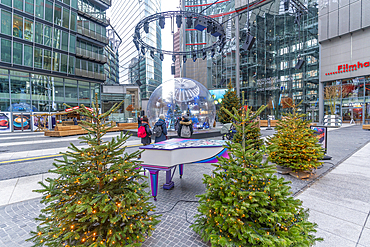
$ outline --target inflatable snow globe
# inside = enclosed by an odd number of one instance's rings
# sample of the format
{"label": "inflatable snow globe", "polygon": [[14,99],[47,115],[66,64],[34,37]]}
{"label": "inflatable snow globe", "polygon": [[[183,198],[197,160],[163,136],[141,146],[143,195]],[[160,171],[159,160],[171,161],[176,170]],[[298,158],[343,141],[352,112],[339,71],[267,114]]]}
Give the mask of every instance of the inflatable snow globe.
{"label": "inflatable snow globe", "polygon": [[160,113],[164,115],[167,123],[167,128],[171,130],[175,130],[175,123],[183,115],[192,120],[194,129],[208,129],[214,125],[216,111],[213,99],[207,88],[200,83],[192,79],[186,78],[175,78],[167,81],[158,86],[152,94],[149,99],[146,111],[150,126],[153,127],[155,123],[159,118]]}

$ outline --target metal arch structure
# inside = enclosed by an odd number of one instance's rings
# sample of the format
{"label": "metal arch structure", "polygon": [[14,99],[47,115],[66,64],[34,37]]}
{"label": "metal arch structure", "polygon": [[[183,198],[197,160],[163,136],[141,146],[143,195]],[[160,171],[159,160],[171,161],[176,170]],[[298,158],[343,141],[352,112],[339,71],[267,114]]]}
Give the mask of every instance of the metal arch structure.
{"label": "metal arch structure", "polygon": [[[136,42],[142,48],[143,46],[145,50],[155,51],[159,54],[186,56],[210,51],[216,51],[216,47],[223,47],[225,43],[225,32],[223,26],[219,22],[212,18],[208,16],[198,13],[186,11],[168,11],[154,14],[143,19],[136,25],[133,38],[134,38],[134,43]],[[180,51],[180,52],[164,50],[151,46],[144,42],[141,38],[140,31],[144,26],[144,24],[156,21],[162,18],[171,18],[175,19],[177,16],[181,16],[181,18],[186,17],[184,18],[190,17],[194,19],[203,18],[215,28],[219,30],[222,30],[222,34],[218,38],[216,42],[209,46],[204,48],[190,51]],[[182,25],[186,25],[186,23],[182,23]],[[140,54],[140,50],[137,46],[139,52]]]}

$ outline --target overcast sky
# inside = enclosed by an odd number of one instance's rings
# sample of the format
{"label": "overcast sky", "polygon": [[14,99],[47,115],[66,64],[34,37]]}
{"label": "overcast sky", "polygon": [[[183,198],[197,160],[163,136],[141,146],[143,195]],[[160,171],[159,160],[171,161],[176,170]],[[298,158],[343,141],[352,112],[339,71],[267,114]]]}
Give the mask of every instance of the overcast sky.
{"label": "overcast sky", "polygon": [[[166,22],[165,27],[162,31],[162,49],[165,50],[173,51],[173,39],[171,27],[170,20],[169,18],[166,18]],[[174,77],[171,75],[171,71],[172,57],[169,55],[165,55],[164,58],[162,65],[162,81],[164,82]],[[162,0],[161,2],[162,12],[169,11],[173,11],[180,10],[176,7],[179,7],[179,0]],[[176,30],[173,31],[177,30],[176,24],[175,23]]]}

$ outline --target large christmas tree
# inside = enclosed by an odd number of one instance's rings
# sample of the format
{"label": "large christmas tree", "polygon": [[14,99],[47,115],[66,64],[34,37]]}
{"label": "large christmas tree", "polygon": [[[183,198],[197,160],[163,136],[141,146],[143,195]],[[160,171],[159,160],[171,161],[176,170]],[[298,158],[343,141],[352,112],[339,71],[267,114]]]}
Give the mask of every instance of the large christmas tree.
{"label": "large christmas tree", "polygon": [[[216,167],[211,176],[205,174],[203,180],[207,187],[206,193],[200,196],[200,205],[198,209],[200,214],[196,215],[197,220],[192,226],[195,231],[200,234],[204,241],[210,241],[212,246],[312,246],[318,239],[314,235],[316,224],[307,221],[308,211],[301,206],[302,202],[292,197],[288,183],[282,178],[278,179],[274,174],[276,171],[274,166],[263,160],[262,152],[253,149],[252,140],[248,140],[241,143],[234,143],[228,142],[229,159],[219,157],[219,163],[214,165]],[[239,127],[244,140],[248,129],[248,113],[244,109],[240,116],[237,111],[233,117],[236,122],[242,123]]]}
{"label": "large christmas tree", "polygon": [[83,127],[89,132],[86,136],[78,137],[89,147],[83,148],[78,148],[72,144],[69,151],[63,154],[63,159],[54,163],[55,169],[50,171],[58,175],[56,179],[47,178],[45,183],[40,183],[44,188],[36,191],[44,194],[41,202],[47,206],[41,210],[42,214],[36,219],[40,223],[36,232],[32,232],[32,236],[29,240],[34,242],[35,246],[138,246],[150,235],[158,221],[154,215],[147,214],[155,208],[149,201],[150,195],[143,190],[149,186],[143,181],[144,176],[139,173],[140,169],[139,162],[133,159],[138,157],[140,150],[129,154],[125,152],[125,143],[129,137],[122,134],[108,142],[101,140],[109,129],[110,123],[104,121],[110,114],[118,109],[120,105],[114,107],[107,112],[99,115],[98,103],[96,98],[93,112],[88,111],[83,105],[78,112],[90,118],[92,122],[82,122],[90,128]]}
{"label": "large christmas tree", "polygon": [[273,137],[268,138],[269,147],[268,147],[270,160],[278,165],[290,168],[294,171],[310,171],[316,168],[322,164],[319,160],[325,155],[322,147],[318,142],[317,136],[314,133],[315,131],[309,128],[310,120],[305,120],[306,114],[299,113],[297,109],[298,105],[292,104],[292,112],[283,115],[285,116],[280,120],[275,128],[277,132]]}
{"label": "large christmas tree", "polygon": [[[221,108],[223,107],[231,112],[234,106],[238,111],[241,107],[240,99],[238,96],[231,83],[228,84],[228,89],[224,95],[221,104]],[[232,119],[227,113],[220,109],[217,113],[218,115],[218,121],[222,123],[231,123]]]}

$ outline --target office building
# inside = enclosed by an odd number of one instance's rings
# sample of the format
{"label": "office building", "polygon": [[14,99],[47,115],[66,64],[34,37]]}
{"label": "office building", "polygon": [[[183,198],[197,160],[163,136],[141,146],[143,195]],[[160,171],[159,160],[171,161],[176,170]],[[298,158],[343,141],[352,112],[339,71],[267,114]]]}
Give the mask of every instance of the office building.
{"label": "office building", "polygon": [[[370,1],[366,0],[350,1],[319,1],[319,40],[321,48],[320,79],[320,87],[321,95],[325,95],[325,90],[330,87],[337,87],[339,94],[335,106],[335,114],[339,115],[343,122],[369,123],[370,118],[370,46],[368,41],[370,38],[370,16],[368,12],[370,9]],[[323,96],[320,101],[320,113],[321,121],[324,115],[331,114],[329,108],[329,100]]]}
{"label": "office building", "polygon": [[[249,1],[251,10],[247,11],[247,0],[231,1],[219,1],[211,6],[211,2],[195,1],[185,1],[185,10],[199,12],[206,9],[203,13],[216,19],[223,24],[226,34],[226,44],[221,54],[217,52],[212,59],[208,53],[207,62],[207,67],[200,68],[207,71],[207,85],[208,89],[226,88],[230,81],[235,87],[239,84],[240,92],[244,92],[246,100],[244,104],[250,106],[255,110],[262,105],[269,105],[260,117],[265,118],[269,115],[279,118],[287,109],[283,108],[281,102],[287,98],[291,98],[297,103],[302,102],[299,108],[302,112],[308,113],[311,119],[318,121],[319,46],[318,41],[318,6],[317,1],[306,1],[301,15],[297,17],[297,10],[290,5],[285,11],[284,1],[280,0],[263,1],[259,0]],[[202,36],[199,31],[192,29],[186,29],[186,46],[189,51],[194,46],[200,47],[208,45],[209,41]],[[256,38],[254,45],[248,50],[244,50],[243,46],[247,39],[248,34]],[[296,66],[299,60],[306,61],[300,66]],[[239,24],[235,17],[239,11]],[[239,49],[237,49],[237,34],[239,38]],[[240,54],[240,62],[236,62],[238,53]],[[192,78],[191,74],[186,76]]]}
{"label": "office building", "polygon": [[[120,59],[120,84],[136,84],[140,86],[140,94],[141,98],[149,98],[151,93],[155,90],[156,87],[162,83],[162,62],[156,53],[154,59],[150,55],[148,50],[145,55],[139,54],[133,42],[134,29],[139,21],[146,17],[161,11],[161,1],[159,0],[134,1],[128,0],[122,0],[120,1],[114,1],[112,6],[109,11],[112,23],[114,28],[122,39],[122,43],[119,49]],[[147,35],[144,31],[141,34],[143,41],[152,46],[159,48],[161,48],[161,29],[158,24],[158,22],[151,22],[149,26],[149,31]]]}
{"label": "office building", "polygon": [[106,16],[106,11],[111,5],[111,0],[65,0],[61,1],[55,0],[2,0],[0,4],[1,14],[1,32],[0,37],[1,41],[0,72],[0,110],[14,112],[50,112],[61,111],[65,109],[64,103],[74,106],[82,104],[90,106],[96,92],[100,96],[101,84],[105,82],[106,78],[104,71],[104,65],[107,61],[103,48],[108,44],[108,38],[106,34],[106,28],[109,24],[109,20]]}

